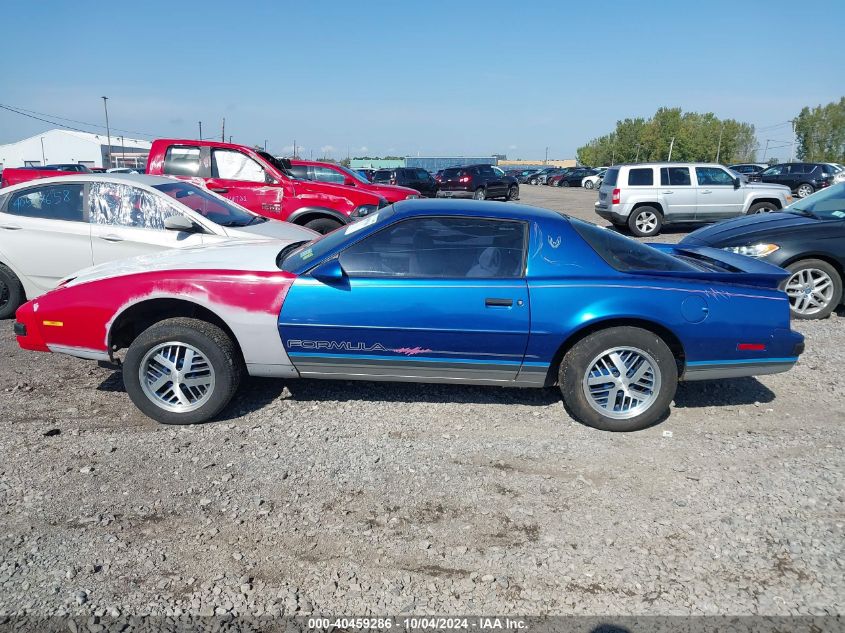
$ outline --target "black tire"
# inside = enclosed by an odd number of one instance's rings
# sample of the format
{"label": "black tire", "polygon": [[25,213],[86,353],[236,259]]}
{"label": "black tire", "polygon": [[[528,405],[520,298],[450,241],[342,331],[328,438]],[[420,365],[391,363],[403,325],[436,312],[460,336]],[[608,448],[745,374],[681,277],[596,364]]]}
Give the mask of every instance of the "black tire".
{"label": "black tire", "polygon": [[529,180],[529,184],[532,185],[537,185],[538,183],[538,179],[536,178],[532,178]]}
{"label": "black tire", "polygon": [[317,218],[305,223],[304,226],[321,234],[326,234],[344,225],[339,221],[331,218]]}
{"label": "black tire", "polygon": [[[629,229],[633,235],[641,237],[651,237],[659,234],[663,223],[663,216],[659,209],[651,206],[641,206],[632,211],[629,215],[627,224]],[[654,223],[648,225],[648,228],[638,226],[638,221],[639,217],[644,222]]]}
{"label": "black tire", "polygon": [[517,185],[511,185],[508,189],[505,199],[506,201],[517,200],[518,198],[519,189]]}
{"label": "black tire", "polygon": [[803,310],[799,311],[794,298],[790,295],[790,311],[793,318],[805,320],[817,320],[827,318],[843,300],[843,280],[838,271],[826,261],[815,259],[807,259],[791,263],[785,267],[791,274],[781,285],[782,290],[787,291],[787,286],[797,272],[814,270],[824,272],[830,279],[832,283],[832,289],[829,302],[816,312]]}
{"label": "black tire", "polygon": [[[234,341],[219,327],[205,321],[188,318],[172,318],[154,324],[139,335],[128,348],[123,365],[123,379],[126,390],[134,404],[147,416],[163,424],[185,425],[204,422],[214,417],[229,403],[239,386],[243,372],[243,363]],[[199,351],[205,358],[213,370],[214,385],[208,398],[199,408],[185,412],[170,411],[156,403],[145,393],[139,373],[145,356],[158,345],[171,342],[187,344]]]}
{"label": "black tire", "polygon": [[752,215],[760,213],[766,213],[776,211],[778,210],[778,206],[773,203],[769,202],[760,202],[752,205],[748,210],[747,215]]}
{"label": "black tire", "polygon": [[0,264],[0,320],[14,317],[16,310],[26,301],[24,289],[20,281],[14,273],[4,265]]}
{"label": "black tire", "polygon": [[595,183],[594,185],[593,181],[589,181],[584,182],[583,186],[585,189],[589,189],[591,190],[595,188]]}
{"label": "black tire", "polygon": [[482,187],[478,187],[473,194],[473,199],[478,200],[485,200],[486,198],[486,193],[484,188]]}
{"label": "black tire", "polygon": [[815,188],[811,184],[807,183],[801,183],[796,189],[796,195],[800,198],[804,198],[810,195],[815,192]]}
{"label": "black tire", "polygon": [[560,186],[568,188],[571,186],[568,180],[562,179],[559,183]]}
{"label": "black tire", "polygon": [[[640,430],[651,426],[664,418],[674,397],[678,381],[678,368],[676,360],[666,343],[657,335],[650,331],[635,327],[624,326],[610,328],[590,334],[573,346],[563,358],[559,371],[559,383],[565,404],[576,419],[591,427],[607,431],[624,432]],[[605,352],[620,347],[626,347],[646,353],[655,363],[659,372],[660,385],[651,401],[641,413],[626,419],[615,418],[604,414],[591,404],[591,399],[585,391],[584,381],[591,369],[590,365]],[[655,384],[659,375],[655,372],[652,376]]]}

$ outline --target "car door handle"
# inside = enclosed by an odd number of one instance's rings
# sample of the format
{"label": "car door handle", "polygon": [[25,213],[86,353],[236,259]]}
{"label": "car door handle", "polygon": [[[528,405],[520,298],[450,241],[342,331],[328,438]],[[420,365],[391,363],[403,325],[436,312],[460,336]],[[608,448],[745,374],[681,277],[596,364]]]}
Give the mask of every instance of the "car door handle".
{"label": "car door handle", "polygon": [[675,193],[671,190],[667,190],[662,192],[664,194],[672,194]]}
{"label": "car door handle", "polygon": [[509,307],[513,306],[513,299],[503,298],[485,298],[485,305],[488,307]]}
{"label": "car door handle", "polygon": [[106,235],[100,236],[100,239],[110,242],[120,242],[124,241],[124,239],[118,235],[113,234],[110,234]]}
{"label": "car door handle", "polygon": [[213,192],[220,193],[226,193],[228,192],[228,188],[224,187],[208,187],[209,190]]}
{"label": "car door handle", "polygon": [[712,192],[712,190],[704,190],[699,192],[699,193],[706,194],[711,194]]}
{"label": "car door handle", "polygon": [[16,225],[0,225],[0,228],[7,230],[14,231],[23,229],[21,228],[23,227]]}

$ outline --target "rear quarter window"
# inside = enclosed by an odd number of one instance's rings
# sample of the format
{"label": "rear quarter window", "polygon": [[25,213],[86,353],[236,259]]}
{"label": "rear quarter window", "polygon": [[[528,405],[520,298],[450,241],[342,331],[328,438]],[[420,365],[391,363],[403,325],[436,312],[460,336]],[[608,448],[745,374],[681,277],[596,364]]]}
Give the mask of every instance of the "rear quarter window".
{"label": "rear quarter window", "polygon": [[628,176],[628,186],[651,186],[654,182],[654,178],[653,169],[649,168],[638,168],[634,169],[630,169]]}
{"label": "rear quarter window", "polygon": [[663,271],[691,272],[697,269],[679,259],[620,234],[613,230],[604,228],[590,223],[570,218],[570,224],[576,231],[609,266],[621,272],[636,272]]}
{"label": "rear quarter window", "polygon": [[616,187],[617,182],[618,178],[619,170],[618,168],[612,168],[607,170],[604,176],[603,180],[603,184]]}

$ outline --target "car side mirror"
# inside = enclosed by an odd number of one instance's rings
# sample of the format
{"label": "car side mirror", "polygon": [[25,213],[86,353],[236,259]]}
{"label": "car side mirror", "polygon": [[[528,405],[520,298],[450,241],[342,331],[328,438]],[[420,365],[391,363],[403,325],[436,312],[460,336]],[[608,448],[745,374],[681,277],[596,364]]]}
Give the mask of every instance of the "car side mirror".
{"label": "car side mirror", "polygon": [[346,280],[346,275],[337,257],[335,257],[315,267],[311,272],[311,276],[320,281],[328,285],[335,285]]}
{"label": "car side mirror", "polygon": [[734,187],[736,189],[740,188],[741,184],[741,178],[739,177],[735,177],[733,181]]}
{"label": "car side mirror", "polygon": [[172,231],[193,233],[200,232],[199,227],[192,221],[186,217],[181,215],[172,215],[165,218],[164,223],[164,229]]}

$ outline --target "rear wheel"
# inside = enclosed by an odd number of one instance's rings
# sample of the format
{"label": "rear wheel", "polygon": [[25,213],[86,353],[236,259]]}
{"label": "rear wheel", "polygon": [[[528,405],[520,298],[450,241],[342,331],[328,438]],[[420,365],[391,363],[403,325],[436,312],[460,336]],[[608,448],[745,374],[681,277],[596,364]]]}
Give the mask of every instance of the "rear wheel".
{"label": "rear wheel", "polygon": [[304,224],[304,226],[321,234],[326,234],[342,226],[342,223],[337,220],[330,218],[316,218]]}
{"label": "rear wheel", "polygon": [[0,319],[6,319],[14,316],[17,309],[25,300],[25,294],[21,282],[13,272],[8,268],[0,264]]}
{"label": "rear wheel", "polygon": [[836,269],[825,261],[814,259],[807,259],[790,264],[785,268],[792,274],[780,287],[785,291],[789,298],[792,316],[799,319],[822,319],[829,316],[842,299],[842,279]]}
{"label": "rear wheel", "polygon": [[134,404],[147,416],[163,424],[194,424],[206,421],[220,412],[229,402],[238,388],[242,373],[242,363],[234,342],[221,328],[204,321],[187,318],[173,318],[156,323],[138,336],[128,348],[123,366],[123,377],[126,390]]}
{"label": "rear wheel", "polygon": [[594,181],[588,180],[586,181],[585,181],[583,186],[584,186],[585,189],[594,189],[595,186],[593,182]]}
{"label": "rear wheel", "polygon": [[570,187],[570,184],[568,180],[562,179],[563,180],[559,181],[559,185],[563,187]]}
{"label": "rear wheel", "polygon": [[654,333],[640,328],[624,326],[598,331],[579,341],[564,357],[559,370],[559,384],[565,403],[578,420],[592,427],[608,431],[634,431],[649,427],[660,420],[668,410],[677,388],[678,370],[674,356],[664,341]]}
{"label": "rear wheel", "polygon": [[532,178],[529,180],[529,184],[533,185],[537,185],[538,183],[538,179],[536,178]]}
{"label": "rear wheel", "polygon": [[482,200],[486,199],[486,195],[485,191],[483,187],[480,187],[474,191],[473,198],[476,200]]}
{"label": "rear wheel", "polygon": [[518,185],[511,185],[508,190],[506,197],[506,201],[509,201],[518,199]]}
{"label": "rear wheel", "polygon": [[629,216],[628,221],[628,227],[633,234],[640,237],[650,237],[659,234],[662,227],[662,214],[657,208],[649,206],[642,206],[632,211]]}
{"label": "rear wheel", "polygon": [[778,210],[778,208],[775,204],[768,202],[761,202],[752,205],[749,209],[747,214],[749,215],[772,212]]}
{"label": "rear wheel", "polygon": [[804,198],[814,193],[815,190],[813,186],[808,183],[803,183],[798,187],[796,192],[799,198]]}

